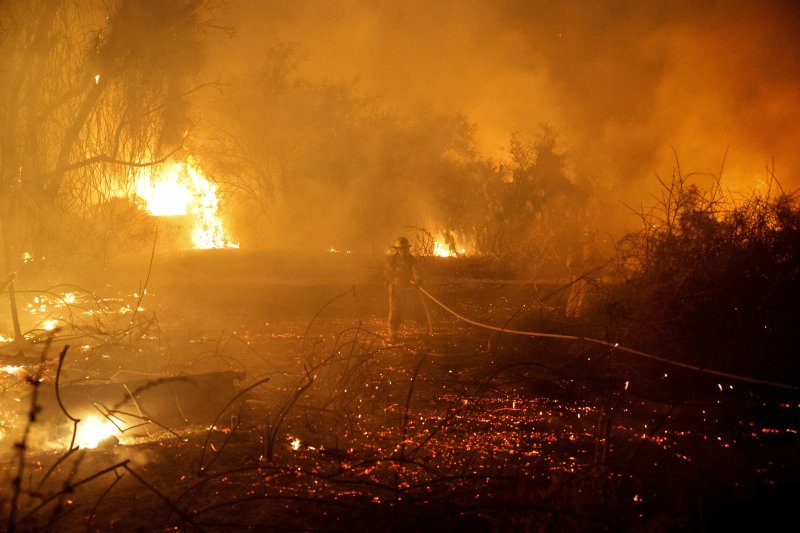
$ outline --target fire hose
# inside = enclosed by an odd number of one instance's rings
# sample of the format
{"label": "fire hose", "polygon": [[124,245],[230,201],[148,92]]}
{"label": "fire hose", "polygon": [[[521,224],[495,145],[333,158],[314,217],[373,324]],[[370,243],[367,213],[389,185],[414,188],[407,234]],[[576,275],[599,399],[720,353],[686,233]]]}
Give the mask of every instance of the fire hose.
{"label": "fire hose", "polygon": [[463,322],[485,329],[502,333],[532,337],[579,341],[604,346],[609,348],[663,363],[710,375],[751,383],[793,390],[800,390],[798,386],[746,376],[710,369],[674,360],[623,346],[617,343],[589,337],[563,334],[518,330],[495,326],[470,319],[460,314],[442,302],[421,286],[415,285],[422,294],[444,310]]}

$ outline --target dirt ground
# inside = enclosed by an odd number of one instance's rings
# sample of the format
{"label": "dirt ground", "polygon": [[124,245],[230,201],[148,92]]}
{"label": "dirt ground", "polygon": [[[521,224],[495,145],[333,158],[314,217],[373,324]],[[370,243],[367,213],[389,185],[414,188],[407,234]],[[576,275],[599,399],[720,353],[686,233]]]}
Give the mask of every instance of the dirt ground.
{"label": "dirt ground", "polygon": [[[2,374],[2,519],[8,530],[86,531],[129,530],[439,530],[459,528],[469,531],[546,530],[700,530],[776,524],[790,515],[798,494],[800,398],[793,392],[715,379],[578,342],[499,335],[460,322],[430,302],[405,324],[400,345],[385,340],[385,295],[375,260],[320,254],[293,260],[277,254],[188,254],[149,261],[138,256],[86,292],[78,291],[75,303],[46,310],[62,317],[45,365],[33,365],[44,344],[27,345],[22,356],[5,346],[3,365],[27,355],[26,374]],[[489,278],[475,264],[430,264],[427,288],[459,313],[490,324],[565,333],[586,325],[563,317],[564,292],[555,283],[524,284]],[[123,430],[94,449],[69,450],[73,425],[64,412],[85,420],[94,410],[116,420]],[[50,281],[48,293],[64,296],[63,279]],[[27,421],[33,403],[41,407],[33,424]],[[32,284],[19,298],[32,301],[36,294]],[[60,373],[57,357],[69,343]],[[55,395],[57,375],[64,409]]]}

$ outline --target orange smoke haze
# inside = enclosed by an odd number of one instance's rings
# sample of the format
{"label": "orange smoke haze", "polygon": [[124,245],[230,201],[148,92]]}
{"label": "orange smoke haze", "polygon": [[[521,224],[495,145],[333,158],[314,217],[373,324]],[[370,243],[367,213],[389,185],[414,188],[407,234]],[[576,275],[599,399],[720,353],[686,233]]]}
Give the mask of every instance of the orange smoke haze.
{"label": "orange smoke haze", "polygon": [[456,0],[388,2],[353,0],[336,2],[306,1],[291,2],[240,0],[231,2],[228,12],[237,34],[211,51],[211,66],[223,70],[222,77],[249,69],[267,42],[296,42],[305,52],[300,71],[309,78],[356,82],[361,93],[378,96],[387,107],[403,110],[428,109],[441,112],[462,112],[477,125],[478,147],[489,157],[501,159],[511,131],[534,135],[543,122],[554,124],[577,172],[594,175],[613,187],[636,188],[651,182],[654,171],[667,175],[674,166],[673,146],[684,171],[719,172],[727,151],[725,178],[731,188],[748,188],[765,175],[765,166],[774,159],[776,175],[787,189],[799,185],[800,157],[794,148],[800,136],[799,40],[792,34],[800,21],[792,2],[628,2],[530,1],[466,2]]}

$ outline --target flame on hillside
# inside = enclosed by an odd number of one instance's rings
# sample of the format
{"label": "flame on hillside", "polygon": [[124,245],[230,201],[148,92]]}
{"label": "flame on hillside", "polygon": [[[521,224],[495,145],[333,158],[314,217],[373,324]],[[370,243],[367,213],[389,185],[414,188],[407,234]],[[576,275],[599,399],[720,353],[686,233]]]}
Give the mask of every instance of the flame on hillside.
{"label": "flame on hillside", "polygon": [[220,248],[238,248],[240,244],[232,242],[226,234],[219,216],[219,203],[216,184],[209,181],[190,158],[187,162],[177,162],[165,166],[158,175],[140,176],[135,180],[135,195],[142,200],[142,207],[154,216],[192,216],[194,221],[192,240],[195,248],[201,249]]}

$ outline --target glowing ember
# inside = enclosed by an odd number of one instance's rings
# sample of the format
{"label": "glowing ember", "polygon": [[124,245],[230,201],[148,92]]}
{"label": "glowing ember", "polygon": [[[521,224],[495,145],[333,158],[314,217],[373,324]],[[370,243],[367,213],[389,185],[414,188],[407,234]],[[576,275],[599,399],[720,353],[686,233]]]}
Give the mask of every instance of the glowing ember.
{"label": "glowing ember", "polygon": [[194,219],[194,227],[192,238],[194,246],[199,249],[222,248],[238,248],[240,244],[231,242],[225,233],[221,220],[218,215],[219,203],[217,196],[217,186],[206,178],[200,169],[195,166],[191,159],[186,163],[175,163],[169,166],[157,176],[136,179],[135,189],[136,195],[143,200],[145,209],[154,216],[169,216],[192,215]]}
{"label": "glowing ember", "polygon": [[300,439],[295,437],[290,441],[290,445],[294,451],[299,450],[301,446],[301,442]]}
{"label": "glowing ember", "polygon": [[0,372],[4,372],[11,375],[16,375],[24,373],[24,367],[11,365],[7,365],[0,368]]}
{"label": "glowing ember", "polygon": [[14,338],[6,336],[2,334],[0,334],[0,343],[5,343],[12,342]]}
{"label": "glowing ember", "polygon": [[48,319],[43,322],[42,327],[45,331],[51,331],[55,330],[58,325],[58,320],[54,319]]}
{"label": "glowing ember", "polygon": [[70,304],[75,304],[76,302],[76,298],[74,294],[72,293],[65,293],[63,299],[65,303]]}
{"label": "glowing ember", "polygon": [[97,447],[100,441],[120,432],[111,421],[93,415],[82,419],[78,424],[76,439],[76,444],[82,448],[92,449]]}

